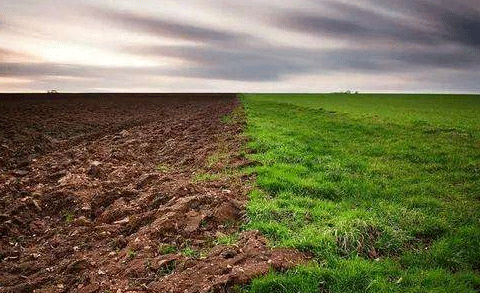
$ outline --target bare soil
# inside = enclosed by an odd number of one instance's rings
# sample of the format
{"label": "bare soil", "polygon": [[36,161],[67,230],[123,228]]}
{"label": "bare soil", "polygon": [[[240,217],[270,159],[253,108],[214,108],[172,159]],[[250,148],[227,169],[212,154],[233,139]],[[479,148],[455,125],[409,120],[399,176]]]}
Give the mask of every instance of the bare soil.
{"label": "bare soil", "polygon": [[[56,94],[52,95],[0,95],[0,292],[234,292],[235,285],[246,284],[254,277],[276,270],[285,270],[306,260],[307,256],[291,250],[270,249],[266,240],[258,231],[239,232],[239,228],[246,219],[244,208],[247,193],[252,184],[252,178],[236,172],[249,163],[240,153],[246,140],[241,134],[245,123],[240,119],[226,120],[221,118],[242,107],[234,94],[168,94],[158,95],[136,94]],[[238,236],[238,241],[229,245],[221,245],[219,239],[233,233]],[[216,175],[204,181],[202,174]]]}

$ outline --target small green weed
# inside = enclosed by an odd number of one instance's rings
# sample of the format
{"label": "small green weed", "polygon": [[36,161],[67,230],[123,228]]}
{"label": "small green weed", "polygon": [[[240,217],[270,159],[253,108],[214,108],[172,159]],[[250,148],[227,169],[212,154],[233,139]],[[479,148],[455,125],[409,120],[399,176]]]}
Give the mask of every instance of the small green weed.
{"label": "small green weed", "polygon": [[220,179],[222,174],[214,173],[200,172],[202,173],[195,173],[193,179],[191,180],[195,183],[196,182],[202,182],[215,181]]}
{"label": "small green weed", "polygon": [[227,146],[220,143],[220,145],[216,152],[211,155],[207,158],[207,162],[206,167],[208,168],[212,168],[221,166],[225,167],[226,162],[228,162],[230,154]]}
{"label": "small green weed", "polygon": [[191,257],[196,258],[200,256],[200,252],[191,248],[190,246],[186,246],[181,252],[181,254],[187,257]]}
{"label": "small green weed", "polygon": [[128,258],[131,259],[135,258],[136,254],[136,252],[132,249],[128,249],[126,252]]}
{"label": "small green weed", "polygon": [[238,232],[233,234],[219,236],[215,241],[215,242],[217,245],[221,245],[230,246],[234,245],[238,242],[239,236]]}
{"label": "small green weed", "polygon": [[166,244],[161,244],[158,246],[158,250],[159,254],[164,255],[174,253],[178,250],[177,249],[174,245]]}
{"label": "small green weed", "polygon": [[199,226],[200,228],[204,229],[208,227],[208,221],[206,219],[202,219]]}
{"label": "small green weed", "polygon": [[74,220],[74,216],[75,216],[73,212],[67,211],[68,212],[64,212],[64,219],[66,223],[70,223]]}

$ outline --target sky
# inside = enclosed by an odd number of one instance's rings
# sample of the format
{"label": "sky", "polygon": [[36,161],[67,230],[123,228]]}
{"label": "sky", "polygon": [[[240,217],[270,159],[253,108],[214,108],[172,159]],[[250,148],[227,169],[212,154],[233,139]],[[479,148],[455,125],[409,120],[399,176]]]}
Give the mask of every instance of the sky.
{"label": "sky", "polygon": [[53,89],[63,92],[335,92],[349,90],[363,92],[413,92],[480,93],[480,0],[360,0],[356,1],[290,0],[151,0],[137,1],[115,0],[1,0],[0,5],[0,92],[44,92]]}

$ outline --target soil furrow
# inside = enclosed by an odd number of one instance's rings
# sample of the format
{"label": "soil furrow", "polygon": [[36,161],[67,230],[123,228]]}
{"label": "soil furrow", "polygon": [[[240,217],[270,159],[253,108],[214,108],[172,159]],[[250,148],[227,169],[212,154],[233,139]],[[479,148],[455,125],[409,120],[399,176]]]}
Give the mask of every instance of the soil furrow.
{"label": "soil furrow", "polygon": [[[294,251],[269,249],[264,237],[255,231],[239,233],[239,228],[245,219],[244,203],[252,181],[248,176],[237,175],[239,168],[249,163],[239,153],[245,142],[241,134],[244,123],[241,117],[225,122],[225,117],[242,107],[234,95],[93,95],[3,97],[0,111],[0,121],[7,121],[0,129],[0,166],[2,170],[0,178],[0,292],[228,292],[236,284],[245,284],[254,277],[274,269],[282,270],[304,261],[305,256]],[[234,233],[239,236],[232,244],[222,245],[222,239]]]}

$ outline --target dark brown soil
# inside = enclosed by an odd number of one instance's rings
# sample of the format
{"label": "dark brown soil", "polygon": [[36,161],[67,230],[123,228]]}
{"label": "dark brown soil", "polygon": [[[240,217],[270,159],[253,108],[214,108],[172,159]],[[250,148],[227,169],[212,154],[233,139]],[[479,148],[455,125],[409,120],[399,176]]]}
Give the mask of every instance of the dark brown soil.
{"label": "dark brown soil", "polygon": [[240,106],[234,94],[174,95],[107,94],[73,95],[2,95],[0,99],[0,292],[232,292],[234,284],[247,284],[253,277],[275,270],[284,270],[304,261],[306,256],[294,251],[268,248],[266,239],[254,230],[238,234],[238,241],[230,245],[219,245],[221,238],[237,232],[245,218],[244,205],[252,180],[247,176],[236,175],[238,170],[249,163],[239,153],[245,142],[241,134],[244,123],[238,114],[234,119],[221,119]]}

